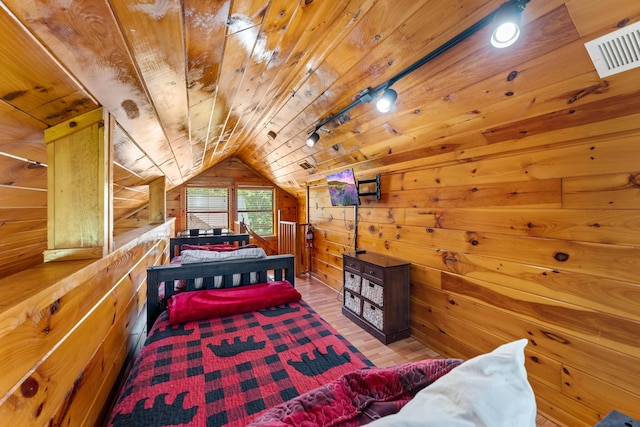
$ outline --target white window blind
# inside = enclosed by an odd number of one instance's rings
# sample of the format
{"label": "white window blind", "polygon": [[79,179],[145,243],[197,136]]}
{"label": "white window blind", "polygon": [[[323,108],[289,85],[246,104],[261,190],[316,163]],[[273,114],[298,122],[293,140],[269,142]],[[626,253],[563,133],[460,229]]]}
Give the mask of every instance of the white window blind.
{"label": "white window blind", "polygon": [[186,207],[187,229],[196,229],[229,228],[229,193],[228,188],[211,188],[187,187],[186,192]]}

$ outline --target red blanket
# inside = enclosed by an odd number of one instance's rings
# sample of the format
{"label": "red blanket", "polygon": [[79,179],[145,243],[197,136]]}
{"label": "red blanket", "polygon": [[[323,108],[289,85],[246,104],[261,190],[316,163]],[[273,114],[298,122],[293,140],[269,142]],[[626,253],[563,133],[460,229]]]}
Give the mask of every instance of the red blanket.
{"label": "red blanket", "polygon": [[353,371],[327,384],[277,406],[264,413],[249,424],[250,427],[317,426],[360,426],[386,415],[396,413],[419,391],[460,364],[463,360],[455,359],[431,359],[418,362],[403,364],[388,368]]}
{"label": "red blanket", "polygon": [[167,302],[167,309],[170,324],[183,323],[189,321],[218,317],[235,313],[242,313],[300,300],[302,295],[287,281],[275,281],[271,282],[242,286],[231,289],[209,289],[192,292],[181,292],[170,297]]}

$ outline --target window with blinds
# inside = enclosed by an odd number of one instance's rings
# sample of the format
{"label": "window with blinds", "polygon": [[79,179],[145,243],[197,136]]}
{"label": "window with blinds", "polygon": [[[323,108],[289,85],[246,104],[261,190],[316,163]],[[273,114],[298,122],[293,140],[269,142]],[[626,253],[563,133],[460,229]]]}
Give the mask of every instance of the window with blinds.
{"label": "window with blinds", "polygon": [[210,188],[186,187],[186,215],[187,229],[196,229],[229,228],[229,192],[228,188]]}
{"label": "window with blinds", "polygon": [[256,233],[262,235],[274,235],[274,193],[273,188],[255,187],[244,187],[238,189],[237,198],[238,221],[246,224]]}

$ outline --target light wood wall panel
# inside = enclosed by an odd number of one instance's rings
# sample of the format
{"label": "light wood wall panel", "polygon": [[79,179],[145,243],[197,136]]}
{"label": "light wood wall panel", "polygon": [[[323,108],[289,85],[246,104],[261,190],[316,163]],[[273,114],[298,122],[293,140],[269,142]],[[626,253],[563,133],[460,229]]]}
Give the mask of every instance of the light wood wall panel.
{"label": "light wood wall panel", "polygon": [[166,263],[168,256],[168,237],[175,232],[171,221],[155,227],[151,226],[120,235],[116,240],[116,250],[99,260],[81,260],[41,264],[0,280],[0,287],[3,297],[0,307],[0,360],[6,366],[11,366],[0,379],[0,419],[8,425],[100,425],[122,373],[127,371],[132,356],[145,336],[144,311],[146,299],[146,270],[148,266]]}
{"label": "light wood wall panel", "polygon": [[[579,131],[580,138],[554,141],[557,131],[550,128],[546,144],[524,145],[506,154],[483,150],[479,158],[428,167],[417,167],[382,174],[382,198],[362,197],[356,222],[354,207],[331,207],[325,182],[318,180],[310,186],[308,205],[310,221],[317,229],[311,272],[338,290],[342,285],[341,253],[352,250],[356,228],[358,247],[412,262],[411,313],[413,335],[446,356],[468,358],[490,350],[507,341],[527,337],[527,367],[542,413],[567,426],[592,425],[614,408],[639,418],[640,388],[637,383],[640,352],[638,345],[640,288],[637,272],[640,265],[640,188],[637,184],[640,128],[625,130],[619,133],[609,126],[589,127],[588,135]],[[545,133],[542,127],[534,138],[543,142]]]}
{"label": "light wood wall panel", "polygon": [[43,262],[43,251],[47,249],[47,168],[28,160],[0,155],[0,278],[7,276],[39,263]]}

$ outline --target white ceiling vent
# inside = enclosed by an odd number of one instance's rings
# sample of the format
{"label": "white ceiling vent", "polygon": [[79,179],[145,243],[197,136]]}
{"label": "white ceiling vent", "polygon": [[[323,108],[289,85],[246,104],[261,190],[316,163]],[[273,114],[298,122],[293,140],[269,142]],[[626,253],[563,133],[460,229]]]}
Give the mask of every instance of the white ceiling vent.
{"label": "white ceiling vent", "polygon": [[635,68],[640,67],[640,21],[633,24],[615,31],[586,43],[585,46],[593,62],[600,77],[605,77]]}

